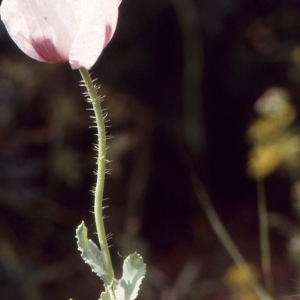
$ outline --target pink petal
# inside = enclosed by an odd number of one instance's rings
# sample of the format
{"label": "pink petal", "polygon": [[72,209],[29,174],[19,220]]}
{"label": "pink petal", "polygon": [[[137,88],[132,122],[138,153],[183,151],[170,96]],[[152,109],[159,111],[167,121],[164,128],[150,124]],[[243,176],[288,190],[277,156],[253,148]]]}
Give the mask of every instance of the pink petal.
{"label": "pink petal", "polygon": [[104,48],[112,38],[117,25],[119,0],[89,0],[89,5],[85,5],[83,8],[82,17],[79,30],[70,49],[69,59],[72,69],[76,69],[82,67],[89,69],[94,65]]}
{"label": "pink petal", "polygon": [[21,50],[29,56],[37,60],[50,63],[68,61],[73,69],[83,67],[90,69],[112,37],[117,24],[118,14],[118,6],[122,0],[12,0],[3,0],[0,8],[1,18],[5,25],[11,37]]}
{"label": "pink petal", "polygon": [[11,37],[21,50],[29,56],[37,60],[51,63],[55,62],[68,61],[69,50],[79,27],[74,15],[74,9],[78,6],[78,2],[83,0],[66,0],[62,1],[52,0],[3,0],[0,10],[1,18],[5,25]]}
{"label": "pink petal", "polygon": [[41,61],[52,63],[68,61],[68,57],[64,56],[64,54],[59,52],[59,51],[54,45],[51,39],[47,38],[39,38],[33,39],[32,37],[31,42],[33,47],[35,51],[40,58]]}
{"label": "pink petal", "polygon": [[104,49],[110,41],[113,35],[113,30],[111,26],[109,25],[111,24],[107,24],[105,28],[105,38],[103,46]]}

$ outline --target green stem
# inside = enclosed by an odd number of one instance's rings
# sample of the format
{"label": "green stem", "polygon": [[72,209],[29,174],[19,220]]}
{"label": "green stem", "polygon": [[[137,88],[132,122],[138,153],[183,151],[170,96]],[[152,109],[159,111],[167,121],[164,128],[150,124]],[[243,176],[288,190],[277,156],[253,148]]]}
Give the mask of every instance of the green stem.
{"label": "green stem", "polygon": [[237,266],[257,295],[260,300],[272,300],[271,296],[264,290],[254,276],[246,261],[236,246],[225,228],[213,206],[205,188],[194,173],[191,174],[194,190],[199,201],[214,231],[221,242]]}
{"label": "green stem", "polygon": [[105,176],[106,158],[106,136],[104,118],[101,107],[100,101],[95,87],[88,71],[84,68],[80,68],[79,70],[87,90],[89,97],[89,99],[93,106],[98,134],[98,153],[97,166],[98,164],[97,173],[97,180],[95,190],[95,196],[94,209],[95,219],[98,237],[100,248],[103,254],[105,270],[107,272],[107,276],[111,281],[114,276],[110,254],[104,225],[102,208],[104,185]]}
{"label": "green stem", "polygon": [[272,276],[270,248],[269,229],[268,213],[267,210],[266,197],[264,183],[262,178],[257,176],[256,182],[257,182],[258,205],[259,225],[260,230],[259,231],[260,238],[261,256],[262,270],[267,291],[271,294],[274,294],[274,285]]}

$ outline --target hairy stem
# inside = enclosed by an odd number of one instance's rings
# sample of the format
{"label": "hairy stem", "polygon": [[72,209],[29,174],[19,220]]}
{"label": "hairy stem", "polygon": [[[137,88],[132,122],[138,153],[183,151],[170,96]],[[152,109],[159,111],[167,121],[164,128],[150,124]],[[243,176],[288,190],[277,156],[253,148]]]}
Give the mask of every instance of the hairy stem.
{"label": "hairy stem", "polygon": [[[79,70],[88,93],[90,102],[92,103],[94,112],[98,136],[98,143],[97,174],[97,178],[95,190],[94,211],[96,225],[98,237],[100,248],[103,254],[105,270],[110,281],[113,279],[114,275],[106,234],[104,225],[102,208],[104,185],[105,176],[106,154],[106,136],[104,118],[101,107],[100,100],[97,94],[97,90],[93,83],[89,73],[86,69],[80,68]],[[110,284],[107,281],[106,284]]]}

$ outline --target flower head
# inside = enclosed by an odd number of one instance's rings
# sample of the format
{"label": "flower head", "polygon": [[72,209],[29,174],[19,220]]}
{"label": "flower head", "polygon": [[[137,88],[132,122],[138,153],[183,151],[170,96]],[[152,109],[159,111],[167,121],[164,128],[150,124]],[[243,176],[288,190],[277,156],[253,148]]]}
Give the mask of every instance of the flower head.
{"label": "flower head", "polygon": [[21,50],[33,59],[44,62],[52,63],[69,61],[73,70],[82,67],[89,69],[93,66],[104,48],[110,41],[116,28],[118,16],[118,6],[122,0],[11,0],[3,0],[0,9],[1,18],[5,25],[11,37]]}

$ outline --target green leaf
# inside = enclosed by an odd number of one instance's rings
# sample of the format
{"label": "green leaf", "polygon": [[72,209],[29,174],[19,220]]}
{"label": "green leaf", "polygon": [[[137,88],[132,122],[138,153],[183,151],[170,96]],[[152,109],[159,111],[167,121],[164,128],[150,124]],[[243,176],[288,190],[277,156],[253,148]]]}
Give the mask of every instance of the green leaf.
{"label": "green leaf", "polygon": [[78,247],[79,251],[81,251],[81,255],[84,261],[91,267],[92,271],[96,273],[104,282],[106,284],[110,283],[109,282],[105,270],[104,271],[103,255],[102,253],[97,246],[93,241],[88,239],[87,234],[87,229],[83,221],[78,227],[76,230],[76,235]]}
{"label": "green leaf", "polygon": [[145,265],[142,258],[139,254],[135,253],[128,256],[125,260],[123,264],[123,274],[122,278],[118,281],[113,281],[110,286],[106,286],[105,292],[102,293],[100,300],[132,300],[136,299],[142,279],[143,279],[146,271]]}
{"label": "green leaf", "polygon": [[89,240],[87,236],[87,229],[83,221],[78,227],[76,231],[76,237],[78,241],[78,248],[81,252],[81,255],[86,263],[89,264],[93,271],[104,281],[105,287],[105,291],[101,295],[100,300],[133,300],[137,297],[140,285],[145,275],[146,269],[143,259],[139,254],[135,253],[128,256],[123,263],[123,274],[120,280],[114,280],[110,282],[104,269],[103,259],[103,255],[102,253],[93,241]]}
{"label": "green leaf", "polygon": [[107,292],[107,288],[106,291],[101,293],[101,298],[98,300],[115,300],[115,298],[111,292],[110,294],[108,290]]}
{"label": "green leaf", "polygon": [[117,282],[112,282],[110,285],[105,287],[105,292],[102,292],[100,300],[124,300],[125,298],[124,292],[123,294],[116,294],[118,288],[120,284],[119,285],[119,281],[115,281]]}
{"label": "green leaf", "polygon": [[[144,278],[146,271],[146,266],[141,255],[135,253],[128,256],[125,260],[123,264],[123,273],[122,277],[119,282],[120,282],[120,286],[118,291],[115,291],[116,296],[118,293],[125,292],[125,300],[132,300],[136,299],[142,279]],[[120,299],[116,297],[118,300]]]}

